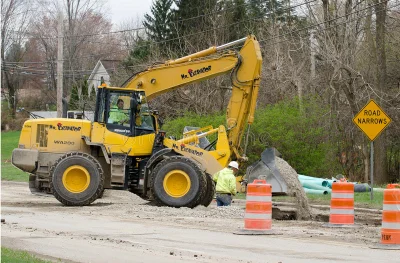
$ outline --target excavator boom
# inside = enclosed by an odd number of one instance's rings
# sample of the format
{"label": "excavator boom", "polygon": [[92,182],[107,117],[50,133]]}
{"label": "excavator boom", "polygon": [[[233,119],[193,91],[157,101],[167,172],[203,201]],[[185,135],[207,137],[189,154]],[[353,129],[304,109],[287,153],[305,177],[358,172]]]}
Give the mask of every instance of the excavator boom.
{"label": "excavator boom", "polygon": [[[259,43],[253,35],[216,47],[211,47],[202,51],[174,60],[168,60],[164,64],[154,66],[134,76],[124,87],[124,89],[133,90],[141,90],[145,91],[148,101],[162,94],[191,83],[197,82],[223,74],[231,72],[232,92],[226,113],[227,121],[226,126],[232,154],[239,160],[245,157],[243,152],[240,148],[244,128],[246,124],[252,124],[254,120],[254,115],[260,80],[262,59]],[[227,49],[230,47],[244,43],[240,51],[236,52]]]}

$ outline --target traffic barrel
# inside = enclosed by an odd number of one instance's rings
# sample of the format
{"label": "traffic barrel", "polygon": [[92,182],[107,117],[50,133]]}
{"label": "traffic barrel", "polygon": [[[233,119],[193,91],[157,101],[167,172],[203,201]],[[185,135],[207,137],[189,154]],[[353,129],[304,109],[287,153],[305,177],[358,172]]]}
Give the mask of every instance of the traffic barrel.
{"label": "traffic barrel", "polygon": [[400,184],[389,184],[384,191],[383,196],[382,224],[381,233],[381,241],[376,248],[387,249],[395,249],[400,250]]}
{"label": "traffic barrel", "polygon": [[348,182],[344,179],[341,179],[340,181],[332,183],[332,187],[330,207],[330,211],[329,224],[325,224],[325,226],[334,227],[350,227],[354,226],[354,184]]}
{"label": "traffic barrel", "polygon": [[240,230],[234,234],[261,235],[272,234],[277,234],[271,229],[272,225],[272,187],[269,183],[268,185],[265,180],[254,180],[254,183],[249,183],[247,187],[246,206],[245,214],[244,219],[244,229]]}

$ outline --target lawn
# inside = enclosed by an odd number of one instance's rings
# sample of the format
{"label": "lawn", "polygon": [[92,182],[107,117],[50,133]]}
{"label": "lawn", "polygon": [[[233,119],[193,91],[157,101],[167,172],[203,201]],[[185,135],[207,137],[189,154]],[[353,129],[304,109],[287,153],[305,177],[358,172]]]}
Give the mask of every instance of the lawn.
{"label": "lawn", "polygon": [[13,131],[9,132],[1,132],[1,180],[20,181],[27,182],[29,177],[28,178],[28,174],[14,167],[11,163],[11,158],[12,150],[18,146],[18,144],[20,133],[19,131]]}
{"label": "lawn", "polygon": [[[370,192],[354,192],[354,206],[360,208],[382,209],[383,199],[383,191],[374,191],[373,200],[370,200]],[[325,195],[311,194],[306,194],[308,199],[309,203],[313,205],[330,205],[331,195],[329,194]],[[295,202],[295,199],[293,197],[285,196],[274,196],[271,201],[278,202]],[[234,198],[241,199],[246,199],[246,193],[240,193]]]}
{"label": "lawn", "polygon": [[1,262],[8,263],[49,263],[52,261],[45,261],[38,258],[32,255],[27,252],[19,250],[15,250],[3,247],[1,247]]}

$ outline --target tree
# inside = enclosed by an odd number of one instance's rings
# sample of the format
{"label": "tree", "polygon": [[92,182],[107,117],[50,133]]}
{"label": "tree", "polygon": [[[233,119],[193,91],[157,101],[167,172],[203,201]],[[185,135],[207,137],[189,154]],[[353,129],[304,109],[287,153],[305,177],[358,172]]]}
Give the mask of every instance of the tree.
{"label": "tree", "polygon": [[[375,39],[376,43],[376,57],[377,77],[377,81],[376,86],[380,93],[380,94],[388,92],[386,87],[387,81],[386,48],[385,49],[386,41],[386,28],[387,6],[387,1],[374,0],[375,5],[376,25],[376,35]],[[382,184],[388,182],[389,180],[387,169],[387,149],[386,132],[383,132],[380,136],[375,142],[375,156],[374,173],[376,176],[376,183]]]}
{"label": "tree", "polygon": [[[147,34],[152,41],[159,42],[163,42],[171,37],[171,32],[172,12],[171,7],[173,3],[173,0],[156,0],[151,7],[151,15],[147,14],[144,15],[145,20],[144,20],[143,24],[146,29]],[[162,50],[166,51],[167,49],[161,47],[165,47],[168,43],[161,43],[158,45]]]}
{"label": "tree", "polygon": [[239,39],[243,37],[247,34],[248,17],[246,5],[245,0],[231,0],[227,1],[224,1],[224,5],[223,10],[227,10],[224,13],[226,20],[226,24],[233,24],[232,29],[228,30],[229,36],[228,41],[233,41]]}
{"label": "tree", "polygon": [[251,17],[256,18],[268,18],[274,21],[274,20],[278,21],[282,21],[284,20],[283,13],[284,15],[283,6],[284,1],[282,0],[250,0],[248,1],[249,5],[249,13]]}
{"label": "tree", "polygon": [[124,59],[122,63],[126,70],[131,71],[138,71],[136,67],[138,66],[136,65],[144,62],[148,60],[150,55],[150,48],[151,42],[140,38],[136,41],[136,45],[129,51],[129,56]]}
{"label": "tree", "polygon": [[46,67],[42,70],[47,71],[47,84],[49,89],[55,89],[56,85],[57,38],[57,25],[58,27],[57,14],[63,12],[65,18],[63,22],[64,32],[64,76],[63,87],[64,85],[63,97],[69,98],[73,85],[81,88],[80,83],[94,66],[99,59],[121,59],[126,51],[121,46],[120,40],[116,34],[108,34],[112,29],[112,25],[110,21],[105,18],[103,7],[103,2],[98,0],[87,0],[81,1],[63,0],[63,5],[59,5],[53,1],[40,1],[39,12],[31,28],[32,38],[38,39],[40,44],[39,51],[43,53]]}
{"label": "tree", "polygon": [[220,26],[216,22],[220,22],[214,18],[220,14],[214,13],[221,10],[217,0],[174,0],[177,9],[173,9],[173,25],[172,34],[174,50],[179,56],[193,52],[193,48],[188,47],[187,42],[196,43],[202,44],[215,42],[215,37],[210,37],[216,32],[209,32],[215,27]]}
{"label": "tree", "polygon": [[21,87],[23,82],[23,78],[20,73],[19,67],[22,65],[17,63],[23,62],[24,55],[25,53],[22,47],[25,37],[27,33],[28,25],[30,21],[31,13],[29,9],[31,6],[31,1],[15,0],[5,0],[1,2],[1,60],[3,61],[2,66],[2,90],[5,91],[12,117],[15,117],[17,104],[17,97],[18,91]]}

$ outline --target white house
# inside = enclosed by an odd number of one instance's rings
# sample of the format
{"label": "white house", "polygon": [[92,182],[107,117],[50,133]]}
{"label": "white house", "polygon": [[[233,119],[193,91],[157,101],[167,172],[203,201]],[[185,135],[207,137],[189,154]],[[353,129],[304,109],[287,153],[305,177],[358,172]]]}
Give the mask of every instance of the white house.
{"label": "white house", "polygon": [[101,61],[99,60],[96,65],[88,79],[88,93],[91,94],[93,87],[97,93],[97,87],[101,85],[101,79],[103,78],[106,84],[110,86],[110,75],[114,72],[116,71],[119,61],[111,60],[105,60]]}

